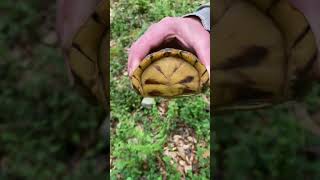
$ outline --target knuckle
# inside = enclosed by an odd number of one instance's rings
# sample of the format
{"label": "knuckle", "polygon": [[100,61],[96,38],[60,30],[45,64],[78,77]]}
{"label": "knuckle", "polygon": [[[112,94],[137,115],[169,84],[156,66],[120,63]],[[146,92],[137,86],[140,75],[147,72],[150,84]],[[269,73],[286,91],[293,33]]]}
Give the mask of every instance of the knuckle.
{"label": "knuckle", "polygon": [[166,17],[162,19],[159,23],[161,23],[168,24],[168,25],[173,23],[177,21],[179,19],[176,17]]}
{"label": "knuckle", "polygon": [[183,23],[183,18],[181,17],[166,17],[164,18],[156,24],[158,24],[162,26],[166,26],[168,30],[170,30],[177,31],[175,30],[180,29],[182,24],[180,23]]}
{"label": "knuckle", "polygon": [[150,25],[147,31],[149,31],[156,28],[158,25],[158,23],[154,23]]}

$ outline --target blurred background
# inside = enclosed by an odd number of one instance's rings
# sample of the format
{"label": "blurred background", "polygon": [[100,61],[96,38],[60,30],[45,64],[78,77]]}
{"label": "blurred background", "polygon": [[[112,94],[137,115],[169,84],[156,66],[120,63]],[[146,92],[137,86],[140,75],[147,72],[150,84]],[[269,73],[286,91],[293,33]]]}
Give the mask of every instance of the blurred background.
{"label": "blurred background", "polygon": [[285,104],[276,106],[272,108],[250,112],[235,112],[228,115],[214,117],[214,132],[214,154],[213,158],[215,165],[215,179],[249,180],[260,179],[284,179],[307,180],[316,180],[320,179],[320,120],[319,116],[320,104],[320,86],[316,85],[310,90],[310,94],[297,104]]}
{"label": "blurred background", "polygon": [[[173,167],[163,171],[163,163],[171,167],[169,158],[150,158],[154,153],[163,152],[163,146],[171,142],[172,133],[180,134],[181,128],[187,129],[198,140],[197,151],[198,161],[195,173],[185,176],[207,179],[209,158],[216,164],[213,168],[216,179],[248,180],[253,179],[305,179],[316,180],[320,179],[320,137],[303,127],[308,121],[308,116],[295,116],[297,110],[288,105],[281,105],[273,108],[251,112],[239,112],[226,116],[217,116],[210,120],[214,123],[214,144],[210,145],[216,153],[208,156],[209,127],[206,97],[196,97],[187,101],[181,99],[174,102],[166,109],[161,109],[163,102],[157,99],[158,106],[150,110],[139,109],[140,98],[129,88],[129,80],[125,71],[126,49],[152,23],[167,15],[177,16],[194,10],[203,2],[185,1],[156,1],[152,4],[146,0],[112,1],[111,17],[112,21],[111,54],[111,79],[112,133],[113,137],[111,163],[113,170],[113,177],[124,178],[118,174],[123,173],[125,177],[135,177],[143,175],[147,178],[156,176],[164,172],[171,175],[179,171]],[[0,0],[0,179],[105,179],[108,172],[106,158],[107,145],[104,126],[105,116],[103,111],[86,103],[69,85],[66,68],[57,42],[54,25],[55,21],[55,1],[47,2],[39,0]],[[315,125],[320,125],[320,120],[316,116],[320,111],[320,86],[316,85],[305,99],[305,106]],[[153,132],[161,132],[164,136],[156,141],[145,137],[152,137]],[[148,156],[140,154],[134,157],[129,154],[141,150]],[[145,148],[138,146],[152,143],[156,145]],[[137,135],[137,139],[132,139],[132,135]],[[115,16],[121,12],[124,16]],[[298,110],[305,107],[299,105]],[[132,148],[127,148],[126,142]],[[135,13],[140,16],[131,16]],[[160,113],[165,111],[167,115]]]}
{"label": "blurred background", "polygon": [[0,0],[0,7],[0,179],[105,179],[107,170],[106,154],[107,148],[104,125],[105,116],[103,111],[87,104],[70,86],[66,68],[60,50],[57,46],[57,38],[55,32],[55,14],[56,6],[55,1],[29,0]]}

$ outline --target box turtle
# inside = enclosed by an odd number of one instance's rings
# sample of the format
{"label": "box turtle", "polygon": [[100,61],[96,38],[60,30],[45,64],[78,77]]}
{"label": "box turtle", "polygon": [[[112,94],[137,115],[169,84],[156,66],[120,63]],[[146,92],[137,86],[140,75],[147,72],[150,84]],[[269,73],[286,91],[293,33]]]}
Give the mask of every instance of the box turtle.
{"label": "box turtle", "polygon": [[317,49],[315,37],[305,17],[286,0],[216,0],[213,7],[213,20],[212,39],[214,43],[212,47],[213,53],[213,59],[211,66],[213,79],[212,83],[213,91],[213,109],[216,113],[237,110],[244,110],[260,108],[295,99],[302,96],[308,88],[311,79],[312,69],[317,58]]}
{"label": "box turtle", "polygon": [[84,0],[76,1],[60,1],[57,20],[58,31],[58,35],[70,72],[73,81],[79,91],[86,99],[95,104],[99,103],[102,104],[108,104],[107,100],[109,92],[108,85],[109,68],[108,67],[109,59],[108,55],[109,47],[109,1],[105,0],[94,0],[90,1]]}
{"label": "box turtle", "polygon": [[200,93],[208,85],[209,81],[209,74],[203,64],[199,60],[196,56],[189,52],[181,50],[171,48],[168,48],[152,53],[147,56],[141,61],[139,65],[134,71],[131,77],[131,81],[134,88],[140,94],[145,97],[153,97],[157,96],[166,97],[172,97],[183,96]]}

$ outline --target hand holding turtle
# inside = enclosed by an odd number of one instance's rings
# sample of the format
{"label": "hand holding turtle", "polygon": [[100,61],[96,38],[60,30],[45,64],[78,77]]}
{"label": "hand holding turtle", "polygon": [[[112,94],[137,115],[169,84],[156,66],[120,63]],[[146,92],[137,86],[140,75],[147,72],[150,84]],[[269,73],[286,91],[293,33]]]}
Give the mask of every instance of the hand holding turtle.
{"label": "hand holding turtle", "polygon": [[182,18],[180,17],[166,17],[157,23],[153,24],[149,28],[137,41],[133,43],[129,51],[128,66],[128,71],[131,76],[133,71],[137,68],[141,60],[154,49],[156,49],[175,40],[176,40],[179,45],[185,49],[195,53],[200,60],[206,67],[210,73],[210,33],[206,31],[200,21],[195,17]]}
{"label": "hand holding turtle", "polygon": [[65,50],[69,48],[71,46],[72,40],[72,39],[79,30],[82,25],[86,22],[90,15],[94,12],[97,7],[99,3],[103,2],[103,0],[89,0],[91,1],[83,0],[57,0],[57,15],[56,20],[57,32],[61,47]]}
{"label": "hand holding turtle", "polygon": [[108,81],[109,69],[107,66],[109,59],[106,52],[108,47],[108,40],[106,35],[109,29],[109,15],[108,8],[109,1],[105,0],[57,0],[57,8],[56,25],[59,42],[69,72],[69,76],[73,86],[76,87],[77,91],[90,102],[94,104],[100,103],[105,105],[109,89],[107,81]]}

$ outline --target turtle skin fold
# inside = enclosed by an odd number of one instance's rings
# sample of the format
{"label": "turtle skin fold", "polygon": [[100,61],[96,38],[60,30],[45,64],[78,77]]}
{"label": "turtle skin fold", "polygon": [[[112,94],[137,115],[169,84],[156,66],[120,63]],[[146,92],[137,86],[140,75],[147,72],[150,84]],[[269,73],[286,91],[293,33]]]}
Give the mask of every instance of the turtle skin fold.
{"label": "turtle skin fold", "polygon": [[131,78],[132,85],[135,90],[141,95],[145,97],[167,97],[169,98],[181,96],[186,96],[201,93],[209,83],[209,74],[203,64],[199,60],[196,56],[189,52],[181,50],[171,48],[168,48],[152,53],[147,56],[140,62],[139,66],[135,69]]}
{"label": "turtle skin fold", "polygon": [[107,57],[109,49],[109,38],[108,38],[110,29],[109,24],[109,1],[105,0],[94,0],[90,1],[80,0],[77,1],[73,0],[59,0],[58,3],[57,30],[61,46],[70,71],[71,77],[80,94],[93,104],[100,104],[107,105],[109,93],[108,87],[109,67],[108,69],[109,58]]}
{"label": "turtle skin fold", "polygon": [[301,97],[308,90],[310,76],[312,67],[316,60],[317,56],[317,50],[315,38],[305,17],[286,0],[216,0],[213,7],[213,18],[212,39],[214,43],[212,47],[213,53],[213,58],[212,65],[213,111],[216,113],[238,110],[248,110],[265,107]]}

